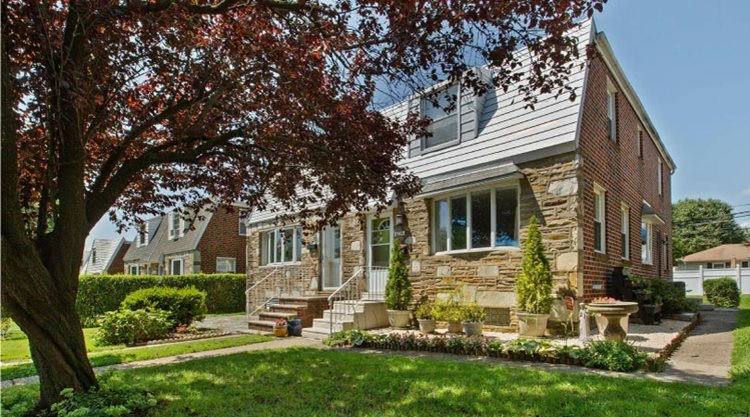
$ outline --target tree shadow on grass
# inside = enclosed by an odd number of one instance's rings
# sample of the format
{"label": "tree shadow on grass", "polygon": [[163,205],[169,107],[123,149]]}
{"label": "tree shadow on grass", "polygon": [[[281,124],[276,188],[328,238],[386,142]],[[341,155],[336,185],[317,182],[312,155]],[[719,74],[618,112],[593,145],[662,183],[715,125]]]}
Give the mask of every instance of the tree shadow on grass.
{"label": "tree shadow on grass", "polygon": [[719,388],[542,371],[452,361],[384,356],[366,356],[350,352],[296,348],[280,351],[261,351],[119,373],[114,376],[124,382],[137,385],[156,393],[163,402],[155,416],[193,415],[208,416],[264,415],[319,416],[325,415],[362,416],[400,415],[409,416],[435,415],[574,416],[744,416],[747,389]]}

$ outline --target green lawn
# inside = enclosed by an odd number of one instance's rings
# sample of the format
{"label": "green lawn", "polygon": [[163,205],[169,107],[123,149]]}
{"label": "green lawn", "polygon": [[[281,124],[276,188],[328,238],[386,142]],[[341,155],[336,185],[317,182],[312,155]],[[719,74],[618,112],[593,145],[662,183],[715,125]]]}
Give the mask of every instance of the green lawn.
{"label": "green lawn", "polygon": [[[213,339],[198,340],[190,342],[173,343],[154,346],[95,353],[88,355],[93,366],[101,366],[145,360],[196,352],[239,346],[272,340],[272,336],[254,335],[246,335]],[[0,379],[7,380],[37,374],[32,363],[4,366],[0,368]],[[3,351],[6,343],[3,343]],[[107,348],[114,348],[114,345]]]}
{"label": "green lawn", "polygon": [[[160,400],[159,406],[150,415],[154,417],[177,416],[407,416],[448,415],[455,416],[587,417],[652,416],[671,417],[750,417],[750,297],[744,297],[739,326],[736,330],[732,386],[721,388],[626,379],[485,365],[475,363],[361,354],[344,351],[322,351],[311,349],[291,349],[283,351],[258,351],[164,366],[117,372],[109,376],[107,384],[137,386],[153,392]],[[2,399],[3,415],[15,415],[33,405],[37,387],[27,386],[4,390]]]}
{"label": "green lawn", "polygon": [[[30,359],[30,354],[28,344],[28,340],[25,334],[19,330],[14,330],[10,336],[10,340],[6,340],[0,341],[0,361],[4,362]],[[107,350],[119,349],[124,347],[124,345],[95,346],[94,337],[99,328],[85,328],[83,330],[88,352],[93,352]]]}

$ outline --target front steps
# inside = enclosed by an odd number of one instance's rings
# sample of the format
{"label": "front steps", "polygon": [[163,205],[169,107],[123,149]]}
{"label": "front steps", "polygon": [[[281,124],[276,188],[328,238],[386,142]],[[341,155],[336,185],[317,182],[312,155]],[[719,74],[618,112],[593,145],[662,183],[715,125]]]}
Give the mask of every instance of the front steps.
{"label": "front steps", "polygon": [[272,333],[275,321],[280,318],[286,318],[291,316],[295,316],[301,319],[303,327],[308,327],[313,325],[313,320],[323,316],[323,312],[328,306],[327,296],[321,295],[315,296],[283,296],[279,298],[278,302],[269,304],[268,309],[259,312],[257,316],[248,321],[248,328]]}
{"label": "front steps", "polygon": [[[381,300],[373,300],[365,294],[361,300],[343,300],[334,302],[333,312],[329,309],[323,312],[323,317],[314,319],[311,327],[303,328],[302,336],[317,339],[323,339],[333,332],[356,329],[362,330],[385,327],[389,325],[385,303]],[[333,325],[331,325],[331,315],[333,314]]]}

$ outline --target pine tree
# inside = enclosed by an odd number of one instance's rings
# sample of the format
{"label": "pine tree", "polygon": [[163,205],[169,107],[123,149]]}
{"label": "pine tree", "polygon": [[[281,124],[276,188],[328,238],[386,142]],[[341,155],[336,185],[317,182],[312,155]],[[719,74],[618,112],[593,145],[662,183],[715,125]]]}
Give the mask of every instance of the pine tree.
{"label": "pine tree", "polygon": [[412,290],[407,269],[402,252],[398,244],[394,243],[392,247],[392,251],[390,263],[388,281],[386,285],[385,294],[386,305],[389,310],[407,310],[411,302]]}
{"label": "pine tree", "polygon": [[553,279],[548,261],[544,253],[541,234],[536,217],[532,215],[529,222],[527,238],[523,246],[524,251],[521,274],[516,278],[516,289],[517,305],[520,311],[536,314],[546,314],[551,312]]}

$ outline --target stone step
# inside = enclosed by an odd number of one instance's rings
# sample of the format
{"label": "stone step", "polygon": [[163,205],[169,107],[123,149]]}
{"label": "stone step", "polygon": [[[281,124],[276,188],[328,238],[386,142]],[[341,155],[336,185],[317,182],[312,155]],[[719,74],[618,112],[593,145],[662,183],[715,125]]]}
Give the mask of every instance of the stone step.
{"label": "stone step", "polygon": [[272,304],[268,306],[270,307],[271,311],[295,311],[299,309],[303,309],[307,306],[303,304]]}
{"label": "stone step", "polygon": [[248,328],[251,329],[262,331],[272,332],[275,324],[274,321],[260,320],[248,320]]}
{"label": "stone step", "polygon": [[291,314],[283,312],[268,311],[264,311],[259,313],[259,317],[261,320],[266,319],[274,320],[277,319],[285,319],[291,315],[296,316],[296,314]]}
{"label": "stone step", "polygon": [[325,339],[329,334],[328,329],[324,329],[312,327],[302,329],[302,337],[319,340]]}
{"label": "stone step", "polygon": [[334,322],[332,326],[329,320],[319,319],[314,319],[312,328],[320,329],[327,332],[332,328],[334,332],[345,330],[350,330],[354,329],[354,323],[350,321]]}

